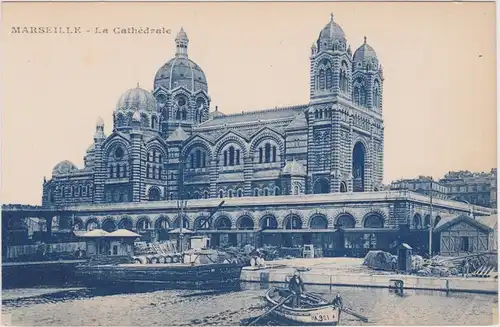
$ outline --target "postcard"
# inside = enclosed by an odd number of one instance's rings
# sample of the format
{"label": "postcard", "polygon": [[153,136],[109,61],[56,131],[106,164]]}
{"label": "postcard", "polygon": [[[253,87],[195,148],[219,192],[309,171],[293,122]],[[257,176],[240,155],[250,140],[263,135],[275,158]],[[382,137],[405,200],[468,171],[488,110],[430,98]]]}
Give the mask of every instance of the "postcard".
{"label": "postcard", "polygon": [[498,251],[496,107],[497,103],[495,2],[94,2],[11,2],[2,4],[0,97],[2,102],[2,324],[44,326],[127,326],[402,325],[492,325],[498,323]]}

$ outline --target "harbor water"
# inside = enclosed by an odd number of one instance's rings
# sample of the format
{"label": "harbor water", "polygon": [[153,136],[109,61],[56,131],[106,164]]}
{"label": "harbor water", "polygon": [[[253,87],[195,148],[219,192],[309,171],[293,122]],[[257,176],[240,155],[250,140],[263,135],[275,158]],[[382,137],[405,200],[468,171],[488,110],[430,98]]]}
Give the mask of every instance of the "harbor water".
{"label": "harbor water", "polygon": [[[42,288],[10,289],[2,291],[2,325],[77,326],[156,326],[239,325],[241,320],[259,316],[266,311],[263,295],[270,285],[252,284],[241,284],[238,290],[224,291],[152,290],[144,291],[94,289],[84,288]],[[498,295],[462,293],[448,293],[433,291],[405,291],[402,295],[388,289],[339,287],[307,286],[307,291],[321,293],[326,299],[332,299],[339,292],[343,297],[344,305],[369,318],[369,323],[363,323],[348,314],[341,315],[341,325],[490,325],[498,323]]]}

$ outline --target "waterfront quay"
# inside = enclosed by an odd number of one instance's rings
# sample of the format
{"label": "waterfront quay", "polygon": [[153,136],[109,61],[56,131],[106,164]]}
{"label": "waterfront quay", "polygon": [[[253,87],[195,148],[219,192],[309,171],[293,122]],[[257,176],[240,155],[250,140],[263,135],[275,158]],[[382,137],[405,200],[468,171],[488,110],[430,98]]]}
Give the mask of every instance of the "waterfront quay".
{"label": "waterfront quay", "polygon": [[[6,205],[2,206],[3,253],[6,257],[12,239],[21,244],[24,236],[28,242],[27,230],[23,235],[23,220],[34,217],[46,220],[42,240],[53,243],[56,233],[60,238],[63,233],[101,228],[109,232],[122,228],[138,232],[144,241],[162,241],[175,237],[175,229],[182,227],[196,234],[208,236],[211,240],[211,246],[242,246],[249,244],[259,247],[265,245],[295,248],[312,243],[316,249],[321,249],[324,257],[343,256],[364,256],[370,248],[387,250],[393,242],[404,241],[422,252],[427,252],[429,243],[429,224],[435,225],[456,217],[469,214],[471,207],[467,204],[449,200],[436,199],[432,201],[427,197],[410,191],[383,191],[375,192],[341,193],[189,200],[181,215],[176,201],[156,201],[132,203],[82,204],[52,207],[43,207],[16,205]],[[476,242],[486,250],[492,246],[488,240],[489,227],[473,224],[476,238],[471,238],[471,242]],[[494,213],[493,209],[474,206],[475,217],[488,216]],[[440,252],[441,242],[437,239],[432,243],[433,253]],[[439,234],[433,231],[432,238],[439,238]],[[358,244],[360,239],[364,239],[363,244]]]}
{"label": "waterfront quay", "polygon": [[286,259],[273,261],[262,267],[244,267],[241,276],[241,282],[258,283],[285,283],[286,279],[294,273],[294,271],[299,270],[305,285],[319,285],[331,288],[340,286],[355,287],[394,288],[396,279],[402,281],[404,290],[427,290],[451,292],[464,292],[494,294],[498,294],[498,280],[493,278],[459,277],[423,277],[405,274],[395,274],[394,272],[376,271],[362,265],[364,259],[352,258],[320,258],[316,259]]}

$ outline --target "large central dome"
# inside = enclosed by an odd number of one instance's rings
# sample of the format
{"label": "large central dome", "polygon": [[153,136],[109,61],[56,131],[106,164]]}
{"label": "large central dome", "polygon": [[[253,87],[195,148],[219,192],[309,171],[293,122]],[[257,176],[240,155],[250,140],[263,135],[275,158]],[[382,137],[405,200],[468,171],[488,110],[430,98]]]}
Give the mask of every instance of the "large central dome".
{"label": "large central dome", "polygon": [[207,81],[204,73],[200,67],[188,57],[187,51],[189,40],[182,27],[175,39],[177,51],[175,57],[170,60],[158,70],[155,77],[154,86],[155,89],[161,87],[170,90],[183,86],[190,91],[195,92],[201,90],[207,92]]}

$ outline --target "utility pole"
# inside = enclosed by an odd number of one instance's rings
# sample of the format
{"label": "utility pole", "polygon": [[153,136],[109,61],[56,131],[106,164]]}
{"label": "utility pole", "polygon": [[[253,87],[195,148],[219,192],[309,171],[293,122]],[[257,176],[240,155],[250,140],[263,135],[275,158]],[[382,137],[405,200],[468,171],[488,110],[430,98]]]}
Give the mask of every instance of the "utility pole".
{"label": "utility pole", "polygon": [[430,187],[430,210],[429,229],[429,260],[432,256],[432,241],[433,225],[433,221],[432,217],[433,211],[433,179],[431,176]]}
{"label": "utility pole", "polygon": [[183,188],[184,177],[183,168],[183,163],[181,158],[179,158],[179,176],[178,181],[179,179],[178,190],[178,203],[179,223],[180,224],[179,229],[179,249],[182,254],[183,250],[183,236],[184,238],[183,229],[184,209],[187,208],[187,201],[188,200],[184,201],[183,196],[184,195]]}

